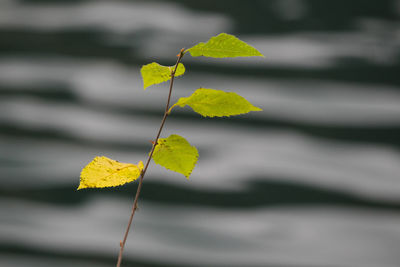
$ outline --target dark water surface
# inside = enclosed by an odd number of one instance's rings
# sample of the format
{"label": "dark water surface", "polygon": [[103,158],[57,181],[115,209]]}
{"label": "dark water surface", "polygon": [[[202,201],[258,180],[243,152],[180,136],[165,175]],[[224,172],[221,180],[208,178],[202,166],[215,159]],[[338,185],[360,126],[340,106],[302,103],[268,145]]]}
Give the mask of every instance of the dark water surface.
{"label": "dark water surface", "polygon": [[187,74],[177,79],[173,99],[187,95],[200,86],[238,92],[265,111],[227,119],[204,119],[187,108],[174,112],[167,122],[163,137],[173,133],[184,136],[199,149],[200,158],[189,182],[182,176],[152,164],[145,179],[140,205],[125,252],[124,266],[166,266],[389,267],[400,266],[400,1],[390,0],[346,1],[289,0],[261,1],[100,1],[0,0],[0,267],[33,266],[113,266],[128,218],[136,183],[113,189],[76,191],[81,168],[97,155],[104,155],[123,162],[137,162],[145,159],[161,119],[168,84],[143,90],[139,72],[141,65],[154,61],[173,65],[177,51],[222,32],[234,33],[260,50],[266,58],[222,60],[184,57]]}

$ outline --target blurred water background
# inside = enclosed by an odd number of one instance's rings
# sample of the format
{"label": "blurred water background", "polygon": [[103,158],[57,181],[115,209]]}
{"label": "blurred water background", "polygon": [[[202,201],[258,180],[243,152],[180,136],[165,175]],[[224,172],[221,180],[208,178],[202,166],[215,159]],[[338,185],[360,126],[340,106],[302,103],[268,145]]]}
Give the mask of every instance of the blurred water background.
{"label": "blurred water background", "polygon": [[33,266],[114,266],[137,183],[114,189],[76,191],[80,171],[95,155],[104,155],[123,162],[137,162],[145,159],[161,119],[168,88],[166,83],[143,91],[139,72],[141,65],[155,61],[165,65],[174,65],[176,53],[221,32],[234,34],[259,49],[266,58],[224,59],[183,58],[188,72],[176,81],[173,102],[200,87],[220,89],[239,93],[265,111],[227,119],[204,119],[187,108],[174,112],[167,122],[163,137],[173,133],[184,136],[199,149],[200,158],[189,182],[182,176],[152,164],[145,179],[138,212],[125,251],[124,266],[162,266],[379,267],[400,267],[400,0],[322,1],[318,0],[210,1],[177,0],[164,1],[0,0],[0,267]]}

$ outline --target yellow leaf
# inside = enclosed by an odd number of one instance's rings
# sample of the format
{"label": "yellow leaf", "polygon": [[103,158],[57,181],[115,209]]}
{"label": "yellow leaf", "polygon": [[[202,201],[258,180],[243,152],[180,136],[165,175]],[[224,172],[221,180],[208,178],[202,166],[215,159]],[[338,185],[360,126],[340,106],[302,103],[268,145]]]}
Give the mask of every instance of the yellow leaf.
{"label": "yellow leaf", "polygon": [[121,163],[103,156],[100,157],[96,157],[86,166],[82,169],[80,179],[80,184],[78,190],[86,188],[96,188],[113,187],[122,185],[133,181],[137,179],[140,175],[143,168],[143,162],[141,161],[136,165],[128,163]]}
{"label": "yellow leaf", "polygon": [[251,111],[263,111],[258,107],[254,106],[244,98],[236,93],[219,90],[203,88],[198,88],[192,95],[188,97],[183,97],[179,99],[177,103],[170,108],[170,112],[175,106],[185,107],[184,106],[188,105],[196,112],[206,117],[218,117],[238,115],[247,113]]}
{"label": "yellow leaf", "polygon": [[258,50],[244,42],[232,35],[224,33],[222,33],[217,36],[213,37],[205,43],[201,42],[188,50],[193,57],[203,56],[210,57],[218,58],[233,57],[242,57],[259,56],[264,57]]}
{"label": "yellow leaf", "polygon": [[[163,66],[155,62],[142,66],[141,71],[141,73],[143,81],[144,89],[152,85],[161,83],[167,81],[171,79],[171,70],[172,72],[175,68],[175,64],[174,66]],[[183,75],[185,71],[185,66],[181,63],[179,63],[177,68],[176,70],[175,77]]]}
{"label": "yellow leaf", "polygon": [[186,139],[178,135],[171,135],[167,138],[159,138],[152,157],[155,162],[156,163],[168,169],[182,174],[188,179],[191,173],[194,168],[199,156],[196,147],[192,146]]}

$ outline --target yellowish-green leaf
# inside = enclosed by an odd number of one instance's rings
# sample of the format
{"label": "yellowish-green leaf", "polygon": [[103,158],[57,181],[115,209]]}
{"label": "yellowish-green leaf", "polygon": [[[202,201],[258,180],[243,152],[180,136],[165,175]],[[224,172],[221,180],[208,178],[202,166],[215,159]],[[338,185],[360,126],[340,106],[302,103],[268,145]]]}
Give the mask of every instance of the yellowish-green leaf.
{"label": "yellowish-green leaf", "polygon": [[213,37],[206,43],[201,42],[198,44],[187,50],[194,57],[202,56],[218,58],[231,57],[238,57],[263,56],[258,50],[244,42],[232,35],[224,33],[222,33],[217,36]]}
{"label": "yellowish-green leaf", "polygon": [[189,97],[183,97],[178,100],[178,102],[171,107],[170,111],[176,106],[183,107],[187,105],[191,107],[195,111],[203,116],[210,117],[219,117],[237,115],[247,113],[251,111],[263,111],[258,107],[254,106],[244,98],[236,93],[219,90],[203,88],[199,88]]}
{"label": "yellowish-green leaf", "polygon": [[183,174],[188,179],[191,173],[194,168],[198,158],[198,153],[197,149],[193,146],[184,138],[178,135],[171,135],[167,138],[159,138],[152,156],[153,160],[158,164],[170,170]]}
{"label": "yellowish-green leaf", "polygon": [[141,161],[136,165],[128,163],[121,163],[103,156],[100,157],[95,157],[88,165],[83,168],[81,172],[80,183],[78,190],[86,188],[96,188],[113,187],[122,185],[133,181],[137,179],[140,175],[143,168],[143,162]]}
{"label": "yellowish-green leaf", "polygon": [[[142,66],[141,70],[142,80],[143,78],[144,89],[152,85],[161,83],[167,81],[171,79],[171,72],[174,70],[175,66],[163,66],[155,62]],[[184,74],[185,70],[184,64],[180,63],[179,63],[176,71],[175,76],[179,76]]]}

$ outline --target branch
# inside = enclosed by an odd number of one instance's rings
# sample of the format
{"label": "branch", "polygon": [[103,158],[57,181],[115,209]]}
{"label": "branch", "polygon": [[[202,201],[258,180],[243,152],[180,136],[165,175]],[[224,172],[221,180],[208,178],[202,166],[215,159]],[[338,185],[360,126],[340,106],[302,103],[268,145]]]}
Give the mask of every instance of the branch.
{"label": "branch", "polygon": [[178,65],[184,55],[185,50],[183,47],[180,52],[177,56],[178,57],[176,63],[175,67],[173,71],[171,71],[171,77],[168,97],[162,121],[153,145],[146,162],[144,169],[142,170],[139,183],[134,200],[131,213],[127,227],[122,241],[120,241],[120,249],[117,263],[116,267],[121,267],[122,257],[125,245],[133,219],[135,212],[137,209],[137,205],[142,186],[144,177],[152,157],[155,148],[165,123],[166,119],[169,114],[169,110],[170,102],[175,75]]}

